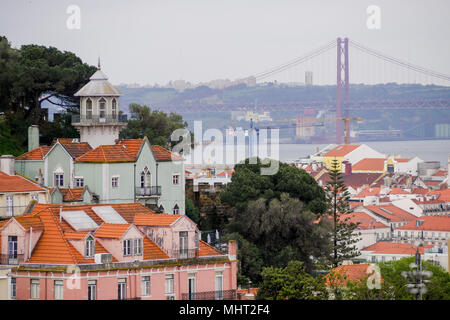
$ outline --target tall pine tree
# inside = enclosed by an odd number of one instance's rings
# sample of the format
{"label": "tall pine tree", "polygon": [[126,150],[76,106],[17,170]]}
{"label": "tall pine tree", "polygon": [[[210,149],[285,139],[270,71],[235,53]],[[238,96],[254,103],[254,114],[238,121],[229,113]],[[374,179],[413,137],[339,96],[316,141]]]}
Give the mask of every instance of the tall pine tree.
{"label": "tall pine tree", "polygon": [[344,261],[359,256],[360,252],[355,245],[359,240],[359,233],[355,231],[359,223],[350,222],[350,216],[347,214],[351,213],[349,203],[350,195],[346,186],[343,181],[342,174],[340,168],[340,161],[333,159],[329,173],[330,179],[325,188],[327,203],[327,213],[332,220],[332,253],[329,259],[329,263],[333,268],[339,266]]}

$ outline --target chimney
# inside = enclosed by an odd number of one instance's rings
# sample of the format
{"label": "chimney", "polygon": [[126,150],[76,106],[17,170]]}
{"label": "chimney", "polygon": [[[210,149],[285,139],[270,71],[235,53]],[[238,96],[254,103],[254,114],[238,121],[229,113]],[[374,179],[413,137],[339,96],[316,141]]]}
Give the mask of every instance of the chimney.
{"label": "chimney", "polygon": [[28,127],[28,151],[30,151],[38,147],[39,147],[39,129],[37,125],[30,125],[32,126]]}
{"label": "chimney", "polygon": [[228,256],[230,260],[236,260],[237,258],[237,241],[235,240],[232,240],[228,241]]}
{"label": "chimney", "polygon": [[1,171],[11,176],[13,176],[15,173],[14,167],[15,165],[15,160],[14,156],[10,155],[2,155],[0,158],[0,171]]}
{"label": "chimney", "polygon": [[343,163],[345,167],[345,175],[353,174],[352,173],[352,164],[348,161],[344,161]]}

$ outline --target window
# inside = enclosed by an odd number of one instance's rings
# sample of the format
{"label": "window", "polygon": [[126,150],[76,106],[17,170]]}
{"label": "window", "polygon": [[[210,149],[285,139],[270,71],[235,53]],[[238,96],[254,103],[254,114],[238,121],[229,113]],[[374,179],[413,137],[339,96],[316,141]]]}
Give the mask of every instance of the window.
{"label": "window", "polygon": [[6,196],[6,215],[9,216],[13,216],[14,214],[14,207],[13,196]]}
{"label": "window", "polygon": [[16,299],[16,278],[11,278],[11,291],[10,293],[11,299]]}
{"label": "window", "polygon": [[174,275],[172,274],[168,275],[166,275],[165,280],[165,293],[168,294],[173,294],[174,292]]}
{"label": "window", "polygon": [[126,298],[126,279],[122,278],[123,279],[118,279],[118,299],[121,300],[125,300]]}
{"label": "window", "polygon": [[64,183],[64,173],[55,173],[54,176],[54,186],[57,187],[63,187]]}
{"label": "window", "polygon": [[92,101],[89,97],[86,101],[86,119],[92,119]]}
{"label": "window", "polygon": [[173,174],[172,179],[173,186],[174,185],[179,185],[179,174]]}
{"label": "window", "polygon": [[141,286],[142,290],[142,296],[150,296],[150,276],[143,276],[142,278],[142,282]]}
{"label": "window", "polygon": [[396,257],[394,255],[392,258],[393,261],[396,261]]}
{"label": "window", "polygon": [[8,236],[8,264],[17,264],[17,260],[18,254],[17,255],[18,243],[17,236]]}
{"label": "window", "polygon": [[126,256],[131,256],[131,239],[128,239],[123,241],[123,255]]}
{"label": "window", "polygon": [[95,252],[95,243],[93,237],[89,236],[86,241],[86,249],[85,256],[86,258],[90,258],[94,256]]}
{"label": "window", "polygon": [[88,283],[88,300],[96,300],[97,282],[96,280],[89,280]]}
{"label": "window", "polygon": [[84,187],[84,178],[82,177],[75,177],[75,185],[77,188],[81,188]]}
{"label": "window", "polygon": [[195,294],[196,292],[196,275],[194,274],[189,274],[188,277],[188,300],[196,300]]}
{"label": "window", "polygon": [[117,103],[116,99],[113,99],[112,102],[112,118],[115,119],[116,119],[117,115]]}
{"label": "window", "polygon": [[54,299],[57,300],[61,300],[65,299],[63,297],[64,285],[63,280],[55,280],[54,283]]}
{"label": "window", "polygon": [[113,176],[111,182],[112,180],[112,186],[113,188],[117,188],[119,185],[119,177],[117,176]]}
{"label": "window", "polygon": [[99,101],[99,118],[102,119],[106,118],[106,100],[103,98],[102,97]]}
{"label": "window", "polygon": [[33,299],[39,299],[40,295],[40,281],[37,279],[31,279],[30,291],[30,298]]}
{"label": "window", "polygon": [[180,251],[179,258],[183,259],[188,257],[188,232],[186,231],[181,231],[183,232],[179,232],[179,247]]}
{"label": "window", "polygon": [[141,171],[140,178],[140,184],[141,188],[147,188],[151,186],[151,175],[147,167],[146,166],[142,172]]}
{"label": "window", "polygon": [[173,214],[179,214],[179,209],[178,205],[175,205],[173,209]]}
{"label": "window", "polygon": [[215,282],[216,300],[223,300],[223,273],[221,272],[216,272]]}
{"label": "window", "polygon": [[135,256],[139,256],[142,255],[142,239],[140,238],[138,239],[133,239],[133,252]]}

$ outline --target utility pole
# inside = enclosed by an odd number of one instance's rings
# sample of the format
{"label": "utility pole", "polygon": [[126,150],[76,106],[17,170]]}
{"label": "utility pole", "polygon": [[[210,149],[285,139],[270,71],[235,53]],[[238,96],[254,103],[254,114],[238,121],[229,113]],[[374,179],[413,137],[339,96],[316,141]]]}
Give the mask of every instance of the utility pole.
{"label": "utility pole", "polygon": [[[348,115],[348,111],[346,105],[349,99],[349,67],[348,44],[348,38],[340,39],[342,38],[337,38],[337,72],[336,95],[336,119],[339,119],[342,117],[343,113],[346,118]],[[336,141],[338,144],[342,143],[342,125],[340,121],[336,120]],[[344,99],[342,99],[342,89],[344,89]]]}

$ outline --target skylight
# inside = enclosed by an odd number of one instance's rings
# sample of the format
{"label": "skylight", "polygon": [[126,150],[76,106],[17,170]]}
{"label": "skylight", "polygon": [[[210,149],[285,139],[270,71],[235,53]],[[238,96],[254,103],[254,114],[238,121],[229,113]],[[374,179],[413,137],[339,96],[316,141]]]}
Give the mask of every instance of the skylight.
{"label": "skylight", "polygon": [[115,209],[110,206],[93,206],[92,209],[99,217],[107,223],[116,224],[127,224],[127,222]]}
{"label": "skylight", "polygon": [[91,219],[84,211],[80,210],[76,211],[64,211],[61,213],[62,217],[66,220],[69,225],[77,231],[82,230],[88,230],[97,229],[98,227],[94,220]]}

